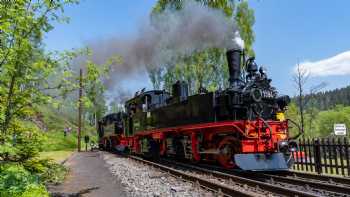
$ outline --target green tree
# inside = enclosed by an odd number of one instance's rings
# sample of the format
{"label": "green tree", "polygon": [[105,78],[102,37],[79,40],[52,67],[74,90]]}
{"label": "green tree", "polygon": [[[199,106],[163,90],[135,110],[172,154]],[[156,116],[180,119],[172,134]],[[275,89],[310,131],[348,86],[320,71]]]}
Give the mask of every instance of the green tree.
{"label": "green tree", "polygon": [[57,67],[59,67],[58,60],[43,51],[42,46],[43,33],[47,32],[54,27],[50,24],[54,21],[65,20],[56,12],[63,9],[64,4],[77,2],[73,0],[63,1],[59,0],[47,1],[37,1],[33,2],[28,0],[10,1],[6,4],[0,4],[1,15],[0,24],[1,34],[0,61],[0,96],[1,109],[0,124],[2,133],[6,133],[13,119],[27,114],[30,108],[36,103],[50,102],[50,98],[46,95],[44,91],[55,87],[50,87],[47,79],[55,72]]}
{"label": "green tree", "polygon": [[254,56],[254,52],[252,47],[255,39],[254,31],[253,30],[253,26],[255,22],[254,12],[253,10],[249,8],[248,1],[242,1],[242,2],[238,4],[236,13],[235,18],[236,21],[239,27],[240,34],[245,43],[245,49],[250,56]]}
{"label": "green tree", "polygon": [[[60,89],[67,90],[72,89],[69,78],[73,78],[68,62],[78,54],[75,52],[66,52],[61,54],[45,52],[43,48],[43,35],[53,28],[52,23],[57,22],[64,22],[68,20],[62,16],[63,8],[68,4],[77,3],[77,0],[39,0],[35,1],[27,0],[20,0],[16,1],[1,1],[0,8],[0,196],[49,196],[43,184],[38,180],[39,172],[47,171],[49,167],[45,167],[41,164],[48,162],[36,162],[35,158],[42,149],[43,136],[40,130],[28,122],[29,117],[34,114],[36,106],[48,103],[55,103],[54,98],[61,95]],[[57,93],[55,96],[51,93]]]}
{"label": "green tree", "polygon": [[154,89],[159,89],[161,88],[162,78],[162,68],[156,67],[152,68],[148,68],[148,70],[147,71],[152,84]]}
{"label": "green tree", "polygon": [[20,165],[2,165],[0,168],[0,196],[5,197],[39,197],[37,196],[44,197],[48,197],[49,195],[44,186],[36,182],[37,177],[31,174]]}
{"label": "green tree", "polygon": [[[189,57],[180,58],[174,66],[168,66],[164,69],[152,70],[148,72],[154,88],[159,89],[162,83],[164,89],[170,90],[171,84],[178,80],[184,80],[189,83],[191,93],[193,94],[197,92],[200,86],[204,87],[212,91],[220,87],[228,87],[228,71],[226,63],[225,53],[225,49],[219,49],[211,48],[203,51],[194,53]],[[202,4],[213,8],[222,10],[228,18],[233,16],[239,28],[241,36],[245,42],[245,48],[249,55],[254,55],[252,47],[254,40],[254,33],[252,27],[255,23],[254,12],[248,5],[246,1],[237,2],[237,5],[235,9],[236,2],[232,0],[219,0],[215,1],[203,0],[195,0]],[[184,0],[159,0],[153,10],[151,16],[162,12],[166,9],[171,9],[178,10],[182,8]],[[182,77],[178,77],[178,75],[173,73],[179,69],[174,69],[175,65],[181,65],[181,72]]]}
{"label": "green tree", "polygon": [[316,121],[317,121],[317,136],[325,137],[333,134],[333,128],[334,124],[341,123],[347,124],[346,125],[348,129],[350,126],[350,107],[344,107],[340,105],[337,105],[334,110],[324,111],[320,112]]}
{"label": "green tree", "polygon": [[87,60],[85,64],[86,71],[85,76],[83,80],[84,84],[83,83],[85,94],[86,94],[85,99],[85,107],[89,110],[87,110],[90,114],[90,116],[93,121],[91,121],[97,129],[97,122],[104,114],[107,110],[106,102],[104,97],[105,87],[102,80],[108,76],[109,67],[113,64],[121,61],[120,56],[116,56],[109,59],[105,64],[97,65],[92,60]]}
{"label": "green tree", "polygon": [[[298,124],[300,119],[300,117],[297,104],[295,102],[291,102],[288,107],[288,110],[286,112],[286,118],[287,118]],[[289,130],[290,137],[296,136],[299,132],[298,126],[297,125],[291,124]]]}

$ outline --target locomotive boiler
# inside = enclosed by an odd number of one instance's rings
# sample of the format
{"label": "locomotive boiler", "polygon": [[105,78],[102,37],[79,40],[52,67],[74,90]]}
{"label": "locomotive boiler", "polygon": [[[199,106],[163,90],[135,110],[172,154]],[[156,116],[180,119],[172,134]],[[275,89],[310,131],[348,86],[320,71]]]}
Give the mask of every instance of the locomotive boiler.
{"label": "locomotive boiler", "polygon": [[[202,89],[198,94],[189,95],[187,82],[177,81],[172,87],[172,93],[162,90],[152,90],[139,93],[125,103],[125,112],[121,112],[104,117],[99,123],[99,143],[101,148],[106,149],[132,153],[155,159],[162,157],[171,157],[193,162],[202,162],[217,163],[226,168],[239,168],[245,170],[286,170],[294,163],[290,153],[297,147],[289,138],[288,127],[289,121],[284,118],[284,113],[290,100],[288,96],[279,96],[275,88],[271,86],[271,82],[264,69],[256,64],[254,58],[246,58],[243,51],[238,49],[231,49],[226,52],[229,74],[229,87],[223,90],[209,92]],[[114,132],[106,132],[107,128],[111,128],[111,124]]]}

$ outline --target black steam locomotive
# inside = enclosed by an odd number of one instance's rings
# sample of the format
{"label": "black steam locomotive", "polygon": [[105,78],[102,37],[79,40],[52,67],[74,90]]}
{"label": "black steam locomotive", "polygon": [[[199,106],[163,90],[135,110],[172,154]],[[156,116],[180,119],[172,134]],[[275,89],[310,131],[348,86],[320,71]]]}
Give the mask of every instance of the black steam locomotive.
{"label": "black steam locomotive", "polygon": [[[129,150],[134,153],[156,157],[174,156],[199,162],[203,160],[217,162],[228,168],[237,167],[248,170],[255,170],[288,169],[292,163],[288,138],[288,123],[283,114],[290,100],[288,96],[278,96],[276,89],[271,86],[271,81],[262,67],[258,68],[253,57],[246,60],[242,50],[233,49],[226,52],[229,69],[229,78],[230,86],[226,89],[213,92],[202,91],[194,95],[188,95],[188,85],[183,81],[176,82],[172,88],[172,94],[163,90],[153,90],[140,93],[125,103],[126,111],[110,115],[101,120],[99,125],[100,147],[107,149]],[[108,121],[114,123],[114,134],[104,132],[108,126]],[[242,72],[240,68],[245,68],[246,72]]]}

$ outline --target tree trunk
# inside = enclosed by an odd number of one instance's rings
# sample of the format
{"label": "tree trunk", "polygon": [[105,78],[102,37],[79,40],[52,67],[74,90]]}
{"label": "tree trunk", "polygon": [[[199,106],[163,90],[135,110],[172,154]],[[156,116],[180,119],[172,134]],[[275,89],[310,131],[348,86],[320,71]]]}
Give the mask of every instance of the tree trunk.
{"label": "tree trunk", "polygon": [[8,127],[9,124],[11,120],[11,116],[12,100],[14,89],[16,78],[15,74],[13,74],[11,78],[9,89],[7,97],[7,102],[5,110],[5,119],[2,126],[2,131],[5,135],[6,134]]}
{"label": "tree trunk", "polygon": [[299,81],[299,107],[300,115],[301,125],[301,129],[303,133],[304,131],[304,106],[303,91],[303,86],[301,76],[298,77],[300,78]]}
{"label": "tree trunk", "polygon": [[97,125],[98,122],[97,117],[97,113],[95,110],[94,116],[94,120],[96,131],[98,128],[98,123]]}

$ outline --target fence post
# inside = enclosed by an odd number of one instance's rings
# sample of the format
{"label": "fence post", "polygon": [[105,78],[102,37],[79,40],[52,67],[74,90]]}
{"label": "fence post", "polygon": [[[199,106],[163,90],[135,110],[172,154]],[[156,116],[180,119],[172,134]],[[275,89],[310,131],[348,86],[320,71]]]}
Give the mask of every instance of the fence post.
{"label": "fence post", "polygon": [[322,173],[321,158],[320,147],[320,143],[318,138],[316,138],[314,142],[314,155],[315,165],[315,169],[318,174],[321,174]]}
{"label": "fence post", "polygon": [[347,137],[345,137],[344,140],[345,155],[347,167],[347,173],[349,177],[350,175],[350,168],[349,153],[349,147]]}
{"label": "fence post", "polygon": [[327,152],[327,148],[328,148],[325,142],[325,139],[323,138],[322,137],[321,142],[322,150],[321,148],[322,152],[323,158],[323,163],[325,171],[325,173],[328,173],[328,164],[327,160],[328,160],[326,153]]}
{"label": "fence post", "polygon": [[328,153],[329,162],[330,170],[331,174],[333,174],[333,164],[332,149],[331,142],[329,138],[327,138]]}
{"label": "fence post", "polygon": [[332,143],[334,155],[335,162],[334,160],[335,164],[335,170],[336,174],[339,174],[339,171],[338,166],[339,168],[338,161],[337,145],[335,139],[336,138],[332,138]]}
{"label": "fence post", "polygon": [[310,171],[312,171],[313,173],[314,169],[314,161],[311,149],[314,150],[314,147],[312,145],[313,141],[312,139],[310,144],[310,138],[307,139],[308,149],[309,161],[310,167]]}
{"label": "fence post", "polygon": [[307,151],[307,147],[305,138],[303,136],[303,140],[304,152],[305,163],[306,171],[308,171],[309,159],[308,158],[309,156]]}
{"label": "fence post", "polygon": [[343,158],[344,151],[343,151],[345,146],[342,143],[340,138],[338,138],[338,147],[340,155],[340,162],[342,175],[345,176],[344,161],[343,162],[344,156]]}
{"label": "fence post", "polygon": [[301,170],[304,171],[304,159],[302,153],[303,152],[304,152],[305,147],[304,149],[302,142],[301,144],[301,139],[299,139],[299,151],[300,155],[298,156],[300,156],[300,160],[299,161],[301,165]]}

